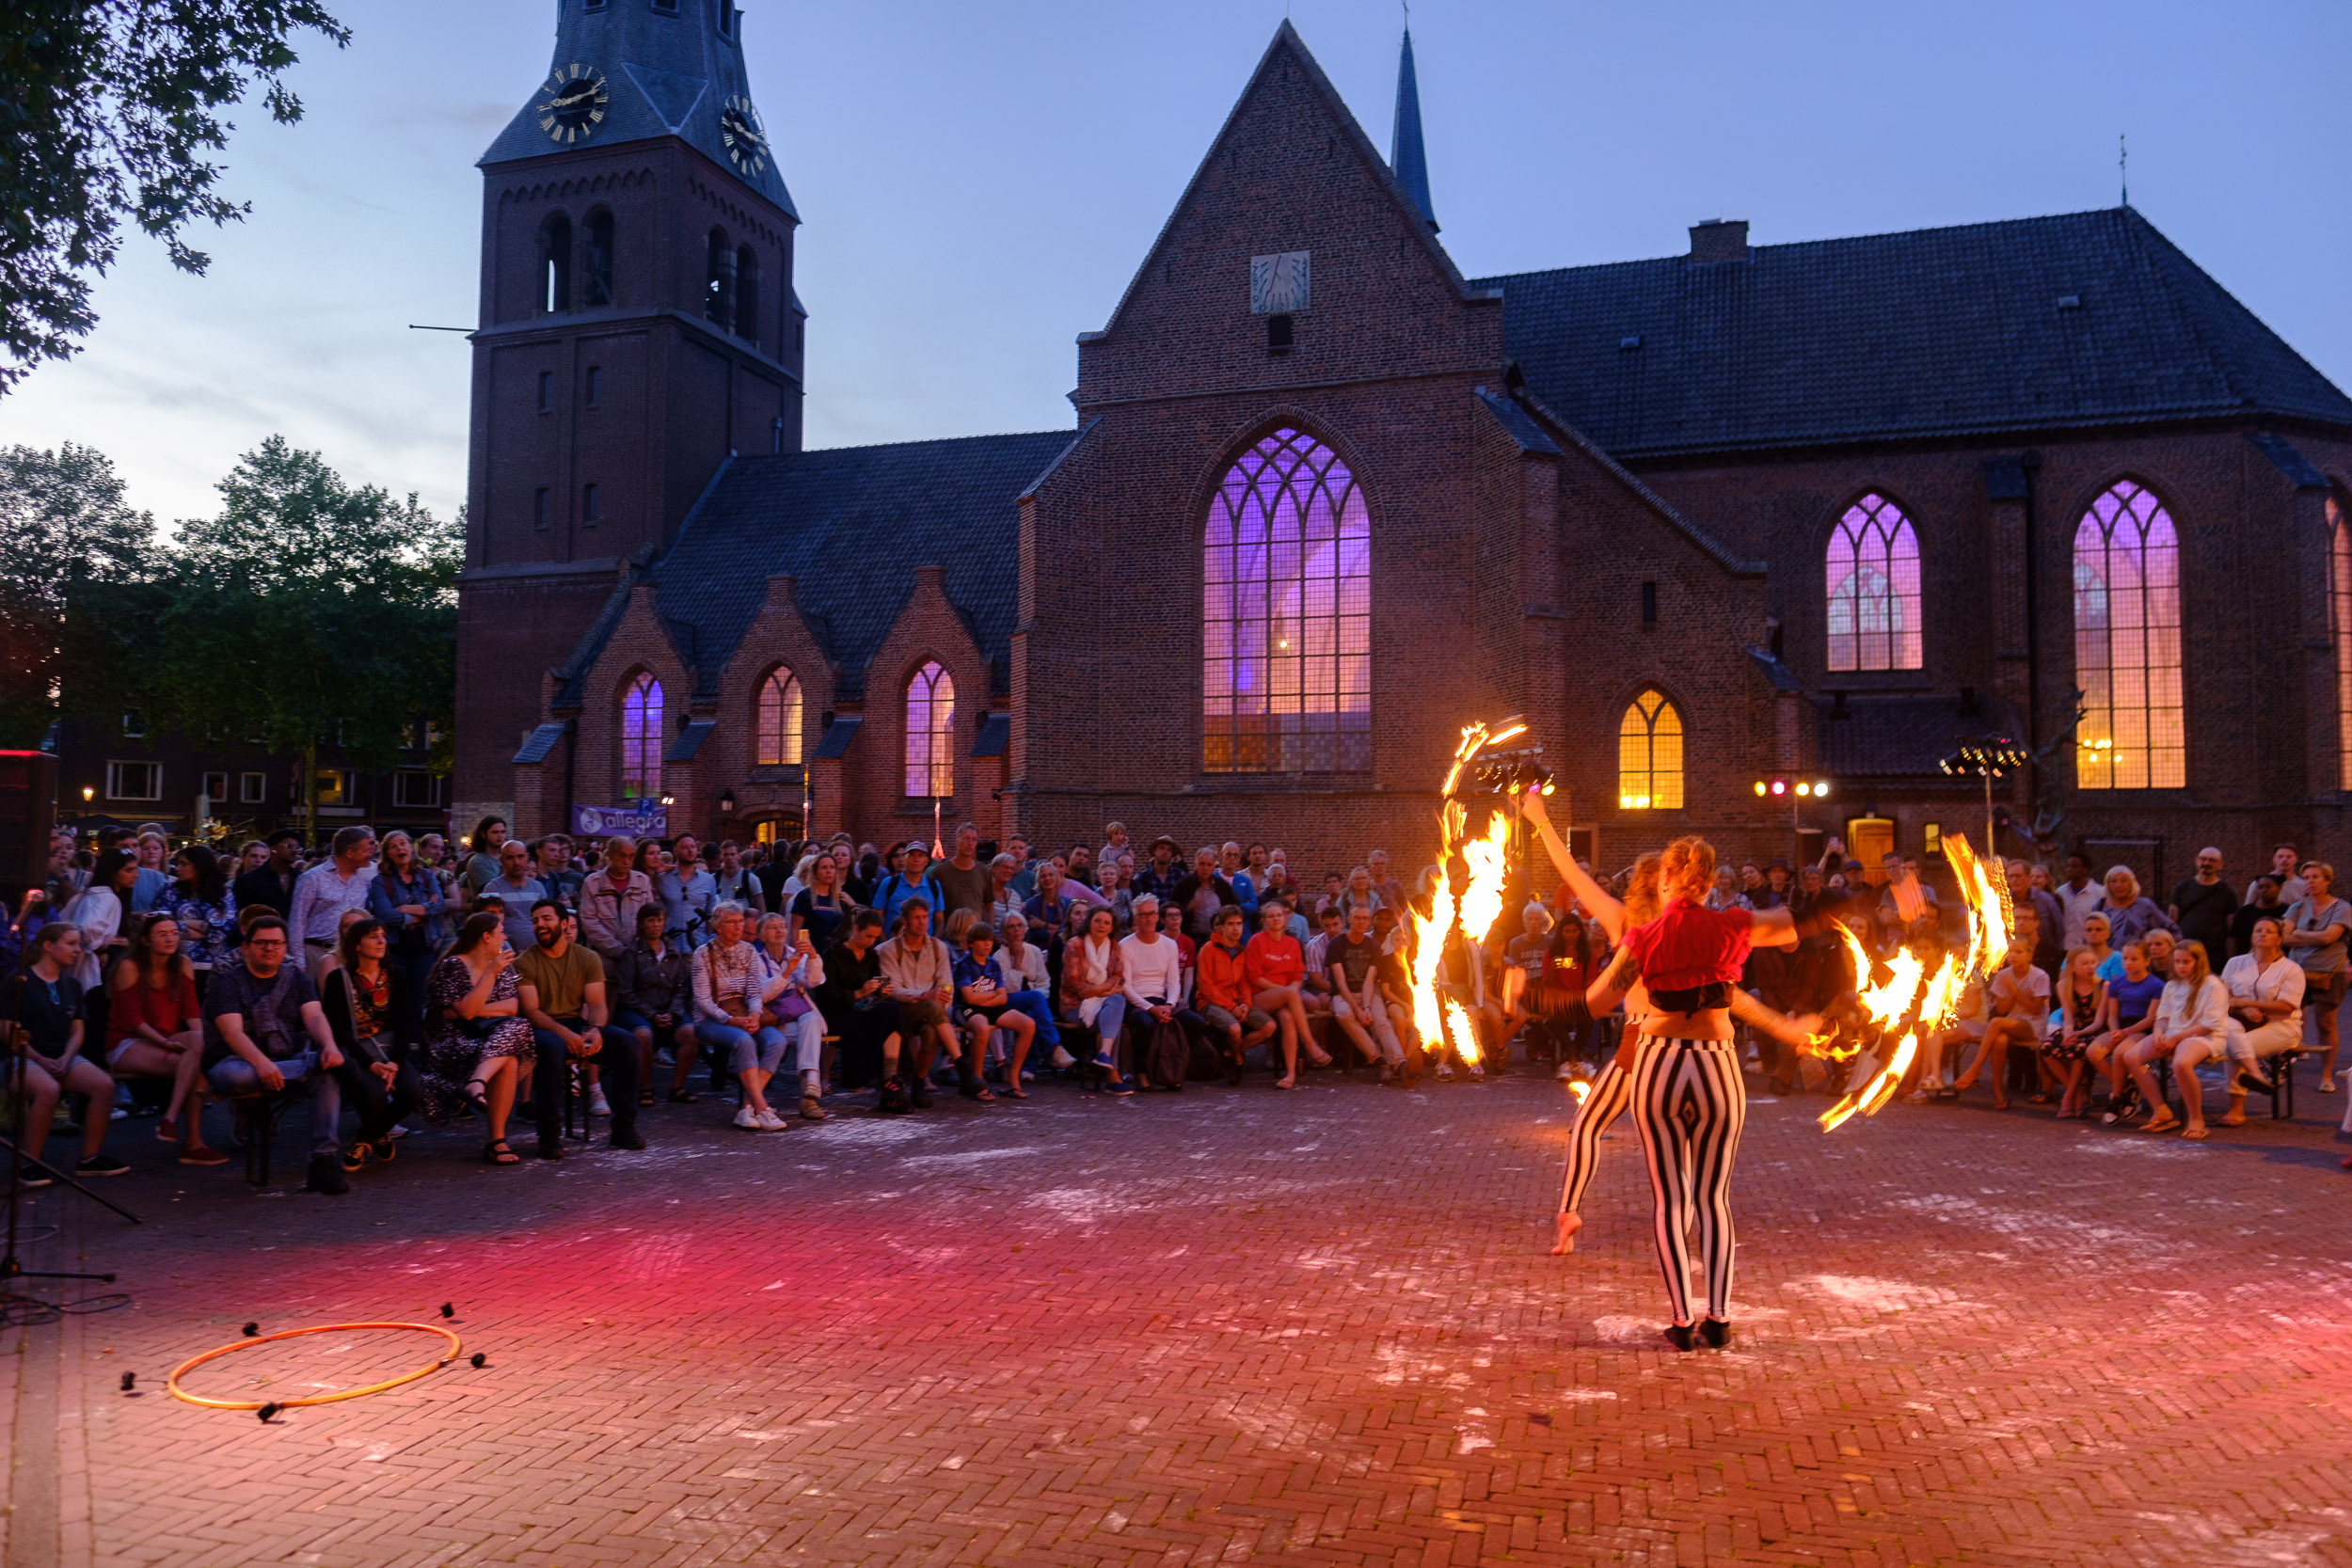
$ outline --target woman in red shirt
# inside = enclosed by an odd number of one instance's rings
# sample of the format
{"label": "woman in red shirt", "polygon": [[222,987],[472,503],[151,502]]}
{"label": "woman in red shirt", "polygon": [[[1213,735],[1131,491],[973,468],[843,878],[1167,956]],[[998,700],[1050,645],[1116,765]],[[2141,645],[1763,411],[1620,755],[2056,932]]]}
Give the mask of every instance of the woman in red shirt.
{"label": "woman in red shirt", "polygon": [[[1710,910],[1705,907],[1715,871],[1715,852],[1702,837],[1676,839],[1661,859],[1661,911],[1656,919],[1628,930],[1616,956],[1588,995],[1597,1016],[1619,1005],[1637,978],[1648,992],[1652,1015],[1645,1022],[1632,1071],[1632,1104],[1653,1187],[1655,1237],[1674,1317],[1665,1336],[1679,1350],[1700,1340],[1718,1349],[1729,1341],[1728,1301],[1735,1253],[1729,1181],[1745,1111],[1744,1086],[1733,1034],[1731,1002],[1751,945],[1793,946],[1800,934],[1788,911]],[[1693,1323],[1689,1233],[1695,1218],[1707,1267],[1708,1308],[1704,1321]]]}
{"label": "woman in red shirt", "polygon": [[1312,1066],[1330,1067],[1333,1058],[1314,1043],[1303,997],[1304,965],[1302,946],[1289,932],[1290,906],[1279,898],[1268,898],[1260,904],[1261,931],[1250,938],[1242,957],[1245,974],[1253,992],[1252,1005],[1274,1017],[1280,1028],[1286,1075],[1277,1086],[1289,1087],[1295,1084],[1297,1053],[1303,1046]]}
{"label": "woman in red shirt", "polygon": [[174,1083],[168,1108],[156,1129],[159,1140],[181,1145],[180,1163],[196,1166],[226,1164],[227,1156],[204,1144],[201,1133],[202,1023],[191,960],[183,949],[181,927],[169,914],[151,917],[134,938],[128,956],[117,962],[109,978],[111,1004],[108,1010],[105,1066],[118,1080],[133,1076],[169,1077]]}

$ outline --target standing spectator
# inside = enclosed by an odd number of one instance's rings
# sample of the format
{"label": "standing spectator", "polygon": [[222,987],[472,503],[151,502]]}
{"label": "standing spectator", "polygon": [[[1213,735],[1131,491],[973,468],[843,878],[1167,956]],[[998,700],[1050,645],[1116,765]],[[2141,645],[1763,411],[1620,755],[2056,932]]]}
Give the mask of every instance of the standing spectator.
{"label": "standing spectator", "polygon": [[884,928],[881,914],[872,909],[859,909],[848,918],[839,942],[825,954],[825,977],[816,995],[829,1030],[838,1037],[841,1087],[862,1088],[872,1073],[884,1084],[883,1109],[904,1109],[905,1088],[898,1080],[901,1046],[900,1021],[896,1004],[886,993],[887,980],[882,972],[876,949]]}
{"label": "standing spectator", "polygon": [[2305,1006],[2314,1014],[2322,1054],[2321,1091],[2334,1093],[2334,1069],[2338,1049],[2338,1012],[2346,987],[2347,933],[2352,933],[2352,907],[2332,895],[2333,872],[2330,864],[2308,862],[2300,873],[2306,884],[2304,896],[2290,906],[2283,945],[2306,974]]}
{"label": "standing spectator", "polygon": [[969,910],[983,921],[992,921],[992,869],[977,859],[979,834],[976,824],[966,821],[957,828],[951,858],[930,870],[930,879],[939,895],[941,924],[959,911]]}
{"label": "standing spectator", "polygon": [[635,910],[636,940],[619,954],[612,970],[615,1009],[612,1023],[629,1032],[638,1044],[640,1107],[652,1105],[655,1054],[658,1045],[669,1044],[673,1056],[673,1076],[667,1098],[671,1103],[693,1103],[699,1097],[685,1087],[699,1045],[692,1026],[693,1003],[688,957],[670,952],[663,941],[664,913],[659,902],[647,901]]}
{"label": "standing spectator", "polygon": [[876,885],[872,904],[883,913],[886,927],[895,930],[904,907],[913,899],[922,898],[928,910],[936,910],[943,898],[928,873],[930,860],[929,847],[919,840],[911,840],[901,847],[900,869],[886,874]]}
{"label": "standing spectator", "polygon": [[1177,863],[1182,847],[1172,836],[1162,834],[1155,838],[1150,847],[1150,863],[1140,868],[1133,879],[1131,890],[1135,898],[1151,895],[1165,901],[1175,898],[1178,887],[1187,875]]}
{"label": "standing spectator", "polygon": [[861,908],[872,908],[874,904],[873,895],[883,874],[878,850],[871,844],[861,846],[854,871],[843,885]]}
{"label": "standing spectator", "polygon": [[1069,892],[1060,868],[1049,859],[1038,867],[1036,894],[1026,901],[1023,913],[1032,926],[1047,929],[1057,935],[1068,930],[1072,925],[1075,901]]}
{"label": "standing spectator", "polygon": [[346,1172],[360,1169],[371,1157],[383,1164],[394,1159],[393,1129],[416,1109],[421,1098],[419,1077],[409,1059],[416,1037],[411,1020],[417,1016],[403,974],[386,962],[389,944],[384,926],[373,918],[363,918],[347,927],[342,938],[338,963],[327,972],[321,1001],[328,1025],[346,1064],[342,1080],[358,1116],[358,1137],[342,1161]]}
{"label": "standing spectator", "polygon": [[511,1168],[521,1162],[508,1143],[507,1127],[525,1063],[535,1060],[536,1047],[530,1025],[521,1019],[518,984],[513,968],[518,955],[505,941],[500,914],[485,910],[469,915],[461,926],[449,954],[437,964],[429,978],[424,1034],[417,1063],[423,1105],[428,1118],[444,1122],[470,1106],[486,1117],[488,1137],[482,1154],[485,1164]]}
{"label": "standing spectator", "polygon": [[2178,932],[2169,917],[2151,900],[2141,895],[2136,874],[2127,866],[2117,864],[2105,877],[2105,895],[2095,909],[2108,917],[2112,942],[2119,947],[2159,928],[2177,938]]}
{"label": "standing spectator", "polygon": [[2210,953],[2228,953],[2232,921],[2239,907],[2238,895],[2222,880],[2223,856],[2217,847],[2208,847],[2200,850],[2195,858],[2195,874],[2175,886],[2168,912],[2183,938],[2201,942]]}
{"label": "standing spectator", "polygon": [[[2058,978],[2064,965],[2067,949],[2063,941],[2065,910],[2053,891],[2034,885],[2032,867],[2022,860],[2010,859],[2004,863],[2013,911],[2031,912],[2035,923],[2031,933],[2034,964],[2050,979],[2054,993]],[[1920,889],[1931,906],[1935,903],[1931,889]]]}
{"label": "standing spectator", "polygon": [[[945,943],[929,935],[930,903],[911,894],[900,905],[898,933],[882,945],[878,957],[890,998],[896,1003],[902,1031],[909,1035],[907,1101],[917,1110],[930,1106],[930,1082],[936,1051],[956,1057],[957,1048],[947,1013],[953,993],[952,961]],[[977,1073],[964,1063],[959,1071],[968,1086]]]}
{"label": "standing spectator", "polygon": [[426,989],[436,957],[448,939],[448,907],[437,874],[420,858],[417,846],[407,833],[396,829],[383,839],[381,859],[368,888],[368,912],[386,928],[388,946],[386,961],[400,977],[399,992],[408,1014],[402,1020],[404,1043],[421,1036]]}
{"label": "standing spectator", "polygon": [[1385,849],[1375,848],[1368,855],[1365,867],[1371,891],[1375,900],[1375,908],[1386,907],[1402,911],[1406,907],[1406,895],[1401,881],[1391,874],[1390,856]]}
{"label": "standing spectator", "polygon": [[1713,882],[1705,903],[1708,910],[1736,910],[1752,911],[1754,907],[1747,895],[1738,870],[1729,864],[1718,865]]}
{"label": "standing spectator", "polygon": [[2104,888],[2092,880],[2088,858],[2081,851],[2067,854],[2064,863],[2065,879],[2053,892],[2060,906],[2063,925],[2063,942],[2069,949],[2085,945],[2083,919],[2097,907],[2104,895]]}
{"label": "standing spectator", "polygon": [[2253,924],[2250,952],[2228,960],[2221,976],[2231,994],[2229,1020],[2226,1027],[2228,1111],[2219,1120],[2225,1126],[2243,1124],[2247,1078],[2266,1090],[2271,1086],[2262,1063],[2300,1047],[2303,1037],[2301,1006],[2307,985],[2304,970],[2285,954],[2282,943],[2285,927],[2281,920],[2263,919]]}
{"label": "standing spectator", "polygon": [[1171,897],[1162,901],[1162,907],[1174,917],[1176,926],[1197,944],[1209,939],[1216,911],[1227,906],[1240,904],[1237,893],[1218,869],[1219,852],[1215,847],[1202,846],[1194,853],[1192,873],[1178,882]]}
{"label": "standing spectator", "polygon": [[291,912],[294,889],[297,874],[296,862],[302,842],[300,835],[291,830],[281,830],[268,837],[266,860],[259,866],[249,866],[238,875],[231,887],[236,908],[241,911],[257,906],[266,908],[284,919]]}
{"label": "standing spectator", "polygon": [[2252,950],[2251,933],[2253,925],[2264,919],[2278,921],[2282,933],[2286,929],[2287,907],[2281,897],[2281,879],[2274,872],[2267,872],[2254,880],[2252,900],[2241,906],[2232,918],[2229,949],[2232,957],[2243,956]]}
{"label": "standing spectator", "polygon": [[1221,846],[1217,870],[1233,891],[1236,902],[1245,913],[1246,926],[1255,926],[1258,900],[1256,888],[1245,870],[1242,847],[1237,842],[1228,841]]}
{"label": "standing spectator", "polygon": [[1015,868],[1008,885],[1012,895],[1025,904],[1036,892],[1037,867],[1030,856],[1030,846],[1025,838],[1015,835],[1007,842],[1006,851],[1013,858]]}
{"label": "standing spectator", "polygon": [[1019,867],[1015,857],[1009,852],[1000,852],[989,862],[990,885],[988,895],[987,917],[993,925],[1001,927],[1008,914],[1021,913],[1024,901],[1012,889],[1012,879]]}
{"label": "standing spectator", "polygon": [[648,905],[660,906],[650,879],[635,867],[637,846],[629,836],[615,834],[604,841],[601,867],[581,881],[578,907],[582,940],[607,964],[609,973],[640,936],[639,912]]}
{"label": "standing spectator", "polygon": [[541,838],[534,847],[535,863],[533,871],[550,896],[572,908],[577,908],[577,891],[584,879],[584,874],[572,866],[572,841],[564,834],[549,834]]}
{"label": "standing spectator", "polygon": [[235,904],[220,862],[210,848],[195,844],[179,852],[171,864],[176,884],[161,904],[180,925],[183,946],[194,970],[199,997],[214,971],[234,961]]}
{"label": "standing spectator", "polygon": [[278,1093],[291,1085],[307,1085],[311,1129],[311,1151],[306,1188],[333,1196],[347,1192],[339,1130],[343,1086],[337,1069],[345,1064],[325,1018],[316,988],[291,953],[285,924],[275,915],[262,915],[247,924],[241,962],[215,975],[204,1002],[205,1031],[204,1066],[212,1094],[226,1099]]}
{"label": "standing spectator", "polygon": [[788,911],[798,890],[787,891],[787,882],[805,874],[798,871],[798,863],[784,852],[786,847],[780,843],[763,847],[768,850],[755,869],[755,879],[758,884],[760,907],[769,911]]}
{"label": "standing spectator", "polygon": [[375,874],[371,863],[375,851],[375,837],[370,829],[354,825],[338,831],[332,839],[330,858],[304,872],[295,884],[288,924],[292,933],[302,944],[301,960],[307,968],[323,968],[319,960],[331,958],[337,947],[344,913],[367,909],[369,887]]}
{"label": "standing spectator", "polygon": [[477,897],[498,899],[505,942],[518,956],[534,946],[531,911],[535,904],[551,896],[545,885],[530,872],[531,857],[528,846],[519,840],[507,840],[500,846],[500,874],[482,886]]}
{"label": "standing spectator", "polygon": [[529,911],[534,944],[514,961],[522,1016],[532,1028],[536,1057],[533,1083],[539,1157],[562,1159],[562,1103],[570,1091],[567,1063],[577,1061],[599,1074],[591,1097],[590,1115],[611,1117],[610,1144],[616,1148],[634,1149],[645,1147],[636,1131],[638,1057],[632,1037],[612,1026],[602,962],[593,951],[574,942],[565,926],[566,907],[552,896],[539,900]]}
{"label": "standing spectator", "polygon": [[[2271,871],[2280,879],[2281,898],[2290,906],[2304,897],[2307,890],[2299,873],[2300,860],[2296,847],[2291,844],[2280,844],[2274,847]],[[2250,883],[2245,895],[2247,901],[2251,902],[2256,895]]]}
{"label": "standing spectator", "polygon": [[763,904],[758,880],[743,863],[740,847],[735,841],[729,839],[721,841],[718,851],[718,866],[712,873],[715,901],[731,901],[742,905],[750,917],[766,913],[767,905]]}
{"label": "standing spectator", "polygon": [[181,1163],[194,1166],[225,1164],[227,1158],[202,1142],[200,1081],[203,1035],[201,1013],[194,974],[178,922],[167,913],[146,917],[127,956],[115,966],[110,981],[109,1037],[103,1066],[118,1080],[135,1076],[170,1079],[171,1097],[156,1132],[159,1140],[181,1144]]}
{"label": "standing spectator", "polygon": [[716,879],[701,862],[699,842],[691,834],[679,834],[672,843],[669,868],[652,877],[652,884],[665,910],[667,937],[674,950],[687,953],[709,940],[712,912],[718,900]]}
{"label": "standing spectator", "polygon": [[855,905],[838,889],[839,864],[831,855],[819,855],[810,863],[807,885],[794,896],[788,915],[789,936],[796,943],[804,933],[817,953],[828,953],[844,933],[844,926]]}
{"label": "standing spectator", "polygon": [[[75,976],[84,964],[81,929],[62,920],[41,927],[31,940],[32,963],[8,979],[4,992],[11,1035],[17,1041],[10,1053],[9,1085],[15,1102],[17,1143],[28,1161],[41,1159],[60,1098],[66,1091],[89,1095],[92,1103],[82,1129],[81,1158],[74,1171],[81,1176],[120,1175],[130,1167],[102,1153],[114,1085],[103,1069],[84,1056],[87,1023],[83,988]],[[53,1178],[38,1164],[23,1164],[18,1180],[25,1187],[48,1187]]]}
{"label": "standing spectator", "polygon": [[161,828],[150,826],[141,829],[135,849],[138,871],[132,889],[131,914],[145,914],[154,909],[158,900],[167,894],[172,880],[165,869],[167,849],[166,836]]}
{"label": "standing spectator", "polygon": [[477,895],[502,872],[503,866],[502,847],[508,837],[507,824],[503,818],[492,816],[483,817],[468,842],[469,854],[464,865],[461,879],[468,895]]}

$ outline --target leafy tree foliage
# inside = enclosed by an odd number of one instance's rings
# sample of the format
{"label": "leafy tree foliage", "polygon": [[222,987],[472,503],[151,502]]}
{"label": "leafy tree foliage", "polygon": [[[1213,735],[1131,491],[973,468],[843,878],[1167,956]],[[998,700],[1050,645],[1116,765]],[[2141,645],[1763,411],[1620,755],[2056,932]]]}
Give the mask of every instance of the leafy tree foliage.
{"label": "leafy tree foliage", "polygon": [[0,393],[41,360],[69,357],[93,325],[89,282],[116,258],[125,218],[165,244],[175,266],[200,275],[210,260],[183,238],[187,225],[236,221],[250,208],[218,194],[219,168],[208,160],[235,127],[222,113],[258,87],[272,119],[291,124],[303,111],[283,75],[298,59],[287,40],[298,30],[315,30],[343,47],[350,35],[316,0],[9,0],[0,7]]}
{"label": "leafy tree foliage", "polygon": [[[140,612],[130,603],[154,577],[157,563],[152,515],[129,507],[122,481],[103,452],[68,443],[52,452],[20,445],[0,450],[0,745],[35,747],[57,716],[60,689],[71,675],[84,706],[100,712],[123,705],[132,667],[126,625],[136,625]],[[70,608],[98,609],[102,613],[68,615]]]}

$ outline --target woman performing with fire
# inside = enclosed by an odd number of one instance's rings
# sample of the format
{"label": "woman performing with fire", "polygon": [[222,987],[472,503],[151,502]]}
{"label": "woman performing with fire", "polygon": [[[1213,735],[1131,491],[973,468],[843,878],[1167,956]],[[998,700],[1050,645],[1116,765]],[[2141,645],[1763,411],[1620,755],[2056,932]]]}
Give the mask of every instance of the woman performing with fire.
{"label": "woman performing with fire", "polygon": [[[1635,1070],[1647,1037],[1666,1032],[1676,1016],[1657,1009],[1640,975],[1629,978],[1625,991],[1626,1027],[1618,1048],[1584,1097],[1572,1131],[1552,1255],[1570,1254],[1582,1226],[1580,1204],[1597,1170],[1600,1135],[1635,1102]],[[1545,796],[1537,789],[1529,791],[1523,801],[1523,819],[1534,830],[1576,898],[1601,924],[1613,946],[1621,949],[1627,931],[1645,926],[1658,917],[1660,853],[1645,854],[1634,865],[1623,902],[1613,896],[1579,864],[1549,822]],[[1731,1016],[1792,1046],[1804,1046],[1820,1027],[1819,1017],[1792,1018],[1771,1009],[1734,986],[1727,988]],[[1608,1008],[1592,1009],[1581,993],[1568,1003],[1581,1023]]]}

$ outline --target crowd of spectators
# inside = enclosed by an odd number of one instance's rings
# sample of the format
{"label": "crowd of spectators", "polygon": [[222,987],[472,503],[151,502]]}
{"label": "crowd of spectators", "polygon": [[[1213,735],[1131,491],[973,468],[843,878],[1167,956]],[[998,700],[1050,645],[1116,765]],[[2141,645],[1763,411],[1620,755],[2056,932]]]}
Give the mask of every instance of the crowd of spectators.
{"label": "crowd of spectators", "polygon": [[[226,1101],[246,1139],[275,1099],[308,1101],[311,1189],[347,1192],[351,1175],[395,1157],[409,1122],[482,1121],[484,1162],[522,1164],[509,1119],[528,1103],[532,1154],[560,1160],[572,1122],[642,1149],[644,1112],[717,1099],[750,1133],[827,1119],[850,1102],[887,1115],[920,1111],[949,1087],[977,1102],[1026,1099],[1042,1073],[1117,1096],[1260,1072],[1288,1090],[1308,1071],[1338,1068],[1387,1085],[1487,1076],[1519,1059],[1565,1078],[1596,1070],[1621,1026],[1577,1005],[1610,956],[1608,936],[1565,888],[1527,895],[1484,943],[1453,933],[1438,961],[1439,990],[1470,1020],[1474,1040],[1423,1040],[1412,1022],[1412,917],[1461,866],[1426,867],[1408,891],[1379,849],[1302,885],[1279,847],[1134,840],[1122,824],[1062,851],[988,844],[965,823],[951,845],[754,844],[511,837],[493,816],[460,843],[347,826],[314,856],[292,830],[225,853],[147,828],[56,841],[49,878],[8,920],[0,1016],[11,1021],[13,1123],[43,1164],[52,1132],[72,1129],[83,1178],[129,1170],[104,1148],[110,1119],[153,1114],[156,1137],[185,1165],[227,1162],[206,1134],[206,1105]],[[2218,1070],[2228,1127],[2310,1031],[2330,1093],[2352,908],[2332,895],[2333,870],[2283,846],[2240,897],[2212,848],[2160,906],[2127,869],[2007,863],[2017,941],[1920,1056],[1905,1087],[1912,1101],[1951,1100],[1985,1084],[1994,1102],[2055,1102],[2057,1116],[2206,1136],[2201,1066]],[[1832,908],[1874,965],[1907,947],[1931,961],[1965,942],[1962,911],[1938,901],[1915,861],[1889,855],[1872,874],[1833,839],[1820,863],[1723,865],[1707,901],[1714,909]],[[1743,987],[1768,1008],[1834,1017],[1860,979],[1845,942],[1821,934],[1750,958]],[[1838,1091],[1850,1068],[1759,1033],[1747,1044],[1774,1092]]]}

